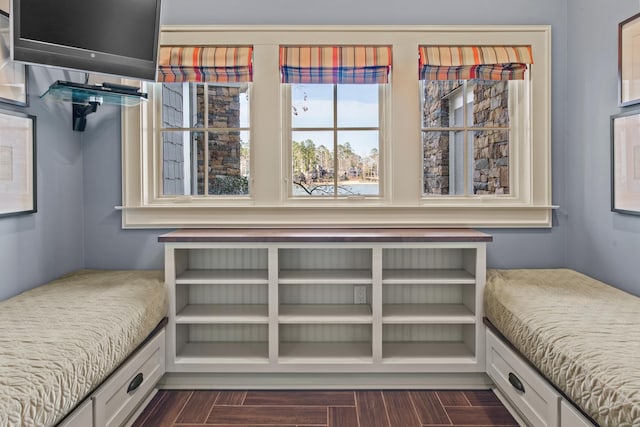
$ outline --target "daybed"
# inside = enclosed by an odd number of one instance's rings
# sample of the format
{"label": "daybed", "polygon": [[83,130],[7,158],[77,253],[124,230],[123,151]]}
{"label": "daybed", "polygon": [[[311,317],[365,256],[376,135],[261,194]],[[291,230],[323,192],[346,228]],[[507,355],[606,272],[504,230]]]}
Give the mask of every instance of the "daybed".
{"label": "daybed", "polygon": [[0,302],[0,426],[50,426],[60,422],[68,414],[72,413],[61,425],[119,425],[151,390],[164,371],[164,328],[158,326],[167,315],[167,296],[162,271],[108,271],[84,270],[73,273],[4,301]]}
{"label": "daybed", "polygon": [[[640,426],[640,299],[575,271],[563,269],[545,270],[488,270],[484,298],[485,314],[489,327],[487,333],[487,371],[498,387],[532,425],[588,425],[587,419],[602,426]],[[550,381],[552,395],[545,389]],[[526,362],[524,367],[518,356],[523,357]]]}

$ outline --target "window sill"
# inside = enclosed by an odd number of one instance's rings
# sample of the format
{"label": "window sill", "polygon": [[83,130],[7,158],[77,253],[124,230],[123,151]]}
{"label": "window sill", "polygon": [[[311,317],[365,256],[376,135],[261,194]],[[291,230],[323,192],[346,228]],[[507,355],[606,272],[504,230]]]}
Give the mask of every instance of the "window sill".
{"label": "window sill", "polygon": [[511,228],[550,228],[552,223],[552,205],[468,205],[446,206],[442,205],[426,206],[392,206],[379,204],[374,206],[298,205],[276,206],[201,206],[173,204],[130,207],[122,207],[122,228],[191,228],[214,227],[328,227],[466,227]]}

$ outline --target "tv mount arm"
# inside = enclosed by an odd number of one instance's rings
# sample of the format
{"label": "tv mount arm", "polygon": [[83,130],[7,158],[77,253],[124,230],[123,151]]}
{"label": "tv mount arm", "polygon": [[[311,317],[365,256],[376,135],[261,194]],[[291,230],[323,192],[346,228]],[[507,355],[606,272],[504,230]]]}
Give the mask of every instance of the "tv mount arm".
{"label": "tv mount arm", "polygon": [[87,121],[86,116],[97,111],[97,107],[102,104],[102,97],[91,97],[87,100],[81,99],[75,94],[73,94],[72,113],[72,126],[74,131],[79,131],[81,132],[85,130]]}

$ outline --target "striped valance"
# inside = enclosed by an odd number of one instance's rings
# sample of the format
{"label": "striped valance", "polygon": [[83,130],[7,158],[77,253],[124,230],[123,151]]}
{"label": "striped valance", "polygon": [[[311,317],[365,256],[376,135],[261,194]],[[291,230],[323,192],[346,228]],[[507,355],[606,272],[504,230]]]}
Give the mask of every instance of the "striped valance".
{"label": "striped valance", "polygon": [[236,47],[190,46],[161,46],[158,70],[158,82],[252,82],[252,54],[253,50],[252,46]]}
{"label": "striped valance", "polygon": [[492,80],[519,80],[523,79],[528,64],[533,64],[531,46],[419,46],[419,73],[420,79],[433,80],[465,80],[469,79]]}
{"label": "striped valance", "polygon": [[389,73],[392,63],[391,46],[282,46],[280,50],[280,63],[282,83],[347,84],[389,83]]}

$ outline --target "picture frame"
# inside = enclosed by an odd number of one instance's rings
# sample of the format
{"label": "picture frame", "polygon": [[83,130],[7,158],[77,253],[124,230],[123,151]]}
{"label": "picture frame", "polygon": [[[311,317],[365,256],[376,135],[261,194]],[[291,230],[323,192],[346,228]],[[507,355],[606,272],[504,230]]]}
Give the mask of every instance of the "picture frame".
{"label": "picture frame", "polygon": [[611,211],[634,215],[640,215],[640,108],[611,116]]}
{"label": "picture frame", "polygon": [[24,64],[18,63],[11,60],[10,49],[10,23],[9,14],[5,11],[0,9],[0,102],[23,107],[28,106],[28,67]]}
{"label": "picture frame", "polygon": [[0,115],[0,217],[34,213],[37,211],[36,182],[36,117],[21,112],[1,110]]}

